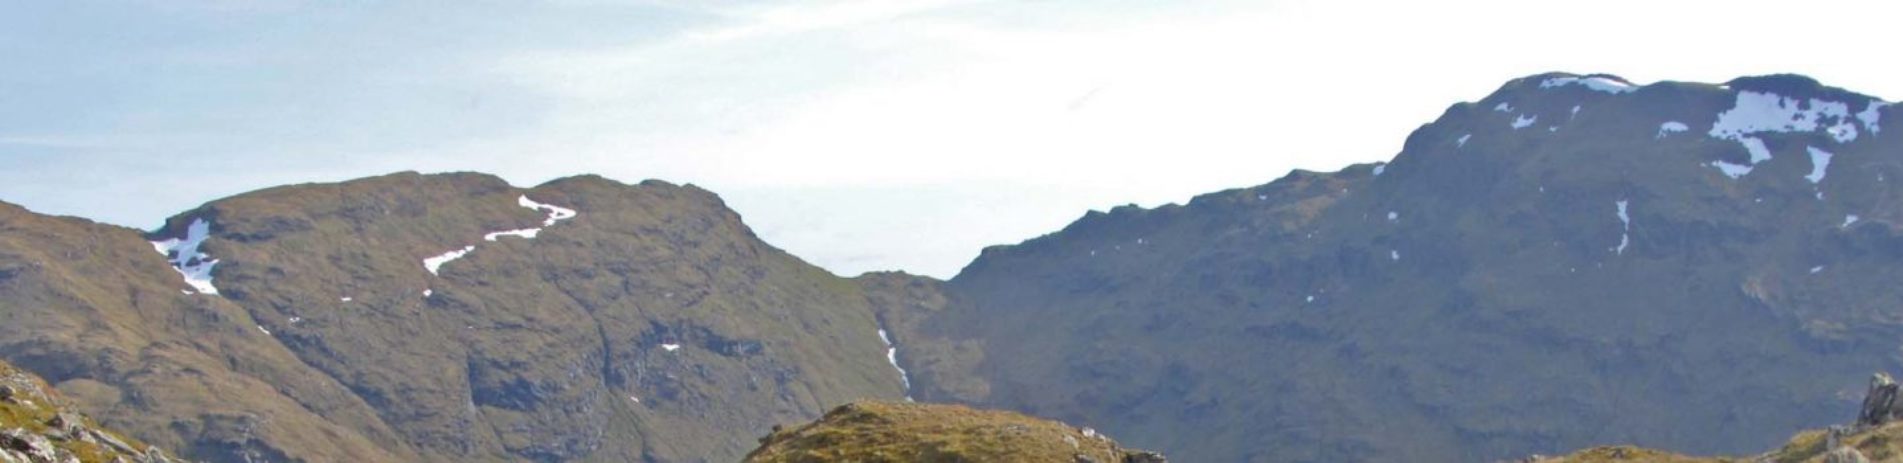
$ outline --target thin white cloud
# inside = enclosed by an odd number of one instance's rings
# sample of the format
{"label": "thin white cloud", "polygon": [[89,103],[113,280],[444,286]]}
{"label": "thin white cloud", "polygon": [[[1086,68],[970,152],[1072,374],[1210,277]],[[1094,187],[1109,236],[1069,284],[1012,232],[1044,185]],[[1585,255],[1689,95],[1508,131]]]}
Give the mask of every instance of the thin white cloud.
{"label": "thin white cloud", "polygon": [[835,29],[885,22],[955,6],[978,3],[972,0],[847,0],[824,2],[806,2],[766,6],[728,9],[725,15],[737,19],[739,24],[687,33],[687,39],[714,42],[765,38],[818,30]]}

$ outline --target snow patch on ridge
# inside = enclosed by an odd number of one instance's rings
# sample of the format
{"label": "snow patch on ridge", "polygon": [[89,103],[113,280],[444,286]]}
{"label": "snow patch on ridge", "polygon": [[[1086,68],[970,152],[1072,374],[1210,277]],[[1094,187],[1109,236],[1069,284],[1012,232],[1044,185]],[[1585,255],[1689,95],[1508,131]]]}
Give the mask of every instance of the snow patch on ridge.
{"label": "snow patch on ridge", "polygon": [[200,251],[200,247],[209,237],[210,222],[196,217],[187,228],[187,235],[183,238],[174,238],[151,242],[157,252],[165,256],[172,267],[182,275],[186,284],[203,294],[218,294],[218,290],[213,286],[211,273],[213,268],[219,261]]}
{"label": "snow patch on ridge", "polygon": [[1864,111],[1858,113],[1856,117],[1864,123],[1865,127],[1871,134],[1875,135],[1880,133],[1880,120],[1881,110],[1890,104],[1879,101],[1871,101],[1866,107]]}
{"label": "snow patch on ridge", "polygon": [[1859,216],[1855,214],[1850,214],[1845,217],[1844,221],[1840,227],[1848,227],[1853,224],[1860,220]]}
{"label": "snow patch on ridge", "polygon": [[[1814,132],[1821,127],[1826,128],[1849,126],[1849,105],[1840,102],[1817,99],[1801,100],[1783,97],[1773,93],[1745,91],[1738,93],[1734,107],[1720,114],[1709,134],[1714,138],[1735,140],[1752,134],[1766,132]],[[1838,139],[1842,142],[1855,140],[1855,130],[1852,126],[1848,132],[1849,139]]]}
{"label": "snow patch on ridge", "polygon": [[1588,77],[1556,77],[1547,79],[1540,84],[1540,88],[1545,89],[1557,88],[1572,85],[1579,85],[1592,90],[1612,94],[1620,94],[1634,92],[1640,88],[1631,83],[1604,76],[1590,76]]}
{"label": "snow patch on ridge", "polygon": [[[1712,165],[1734,179],[1748,174],[1753,166],[1771,158],[1769,151],[1760,139],[1752,136],[1761,133],[1808,133],[1822,130],[1838,143],[1847,143],[1857,140],[1859,133],[1847,103],[1813,98],[1802,100],[1767,92],[1742,91],[1738,93],[1733,107],[1719,114],[1708,135],[1713,138],[1736,141],[1750,151],[1752,159],[1748,167],[1715,160]],[[1880,102],[1872,101],[1865,111],[1856,115],[1873,134],[1877,132],[1876,120]]]}
{"label": "snow patch on ridge", "polygon": [[518,204],[524,207],[536,210],[545,210],[549,212],[549,217],[543,222],[544,226],[551,226],[560,221],[570,219],[575,217],[579,214],[575,210],[538,202],[532,200],[525,195],[521,195],[518,199]]}

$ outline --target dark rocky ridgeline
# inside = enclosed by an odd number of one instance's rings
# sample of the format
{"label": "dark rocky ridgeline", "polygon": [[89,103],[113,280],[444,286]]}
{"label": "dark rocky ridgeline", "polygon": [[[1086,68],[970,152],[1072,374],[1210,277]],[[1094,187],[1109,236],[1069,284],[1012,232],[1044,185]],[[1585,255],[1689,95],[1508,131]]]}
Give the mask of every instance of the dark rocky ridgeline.
{"label": "dark rocky ridgeline", "polygon": [[746,457],[744,463],[800,463],[897,462],[919,463],[1000,462],[1111,463],[1168,463],[1161,454],[1125,448],[1091,428],[1081,428],[1010,412],[971,409],[961,406],[897,402],[865,401],[840,406],[814,422],[793,428],[778,427],[769,435],[760,439],[761,446]]}
{"label": "dark rocky ridgeline", "polygon": [[[769,424],[812,419],[829,407],[855,399],[902,396],[901,381],[886,362],[866,298],[857,287],[761,242],[712,193],[658,182],[627,185],[595,177],[568,178],[525,190],[483,174],[405,174],[339,183],[282,187],[228,198],[177,216],[153,236],[72,219],[43,217],[9,206],[0,217],[0,317],[0,354],[51,379],[84,409],[145,438],[203,460],[408,461],[730,461],[741,457]],[[210,281],[191,286],[147,241],[151,240],[189,271],[211,264]],[[202,244],[192,229],[204,222]]]}
{"label": "dark rocky ridgeline", "polygon": [[1903,200],[1903,128],[1893,107],[1793,75],[1739,79],[1724,86],[1669,82],[1637,87],[1612,79],[1553,74],[1514,80],[1480,102],[1458,104],[1410,135],[1393,163],[1355,166],[1335,173],[1297,172],[1265,185],[1198,196],[1184,205],[1092,212],[1061,231],[1016,245],[992,248],[940,288],[942,294],[909,300],[922,315],[897,327],[919,400],[970,403],[1096,426],[1131,443],[1190,461],[1490,461],[1619,441],[1703,454],[1751,452],[1806,427],[1838,421],[1861,385],[1818,378],[1855,378],[1872,365],[1899,366],[1900,319]]}
{"label": "dark rocky ridgeline", "polygon": [[40,378],[0,361],[0,463],[170,463],[176,461],[158,447],[148,445],[100,427],[91,419],[70,410],[67,402]]}

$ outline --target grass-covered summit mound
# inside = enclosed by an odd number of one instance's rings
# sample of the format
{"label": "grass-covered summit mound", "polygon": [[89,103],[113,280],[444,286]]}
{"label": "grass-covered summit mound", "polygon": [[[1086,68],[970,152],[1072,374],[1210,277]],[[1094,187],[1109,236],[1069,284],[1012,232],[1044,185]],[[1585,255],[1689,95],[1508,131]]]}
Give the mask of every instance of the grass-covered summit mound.
{"label": "grass-covered summit mound", "polygon": [[865,401],[837,407],[816,422],[792,429],[780,429],[762,439],[763,445],[745,458],[747,463],[884,462],[974,462],[983,461],[1139,463],[1159,463],[1166,460],[1158,454],[1121,448],[1117,443],[1089,428],[1080,428],[1010,412],[976,410],[962,406],[873,401]]}

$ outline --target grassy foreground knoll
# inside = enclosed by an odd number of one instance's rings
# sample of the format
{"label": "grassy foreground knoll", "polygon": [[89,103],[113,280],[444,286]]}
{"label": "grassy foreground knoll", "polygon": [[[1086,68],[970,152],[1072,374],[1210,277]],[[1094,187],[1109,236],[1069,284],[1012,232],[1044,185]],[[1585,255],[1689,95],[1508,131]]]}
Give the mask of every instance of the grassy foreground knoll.
{"label": "grassy foreground knoll", "polygon": [[1010,412],[977,410],[962,406],[874,401],[865,401],[837,407],[816,422],[791,429],[778,428],[770,435],[761,439],[762,446],[747,456],[746,463],[897,462],[980,462],[985,461],[1133,463],[1161,463],[1167,461],[1159,454],[1122,448],[1105,436],[1087,428],[1079,428]]}

